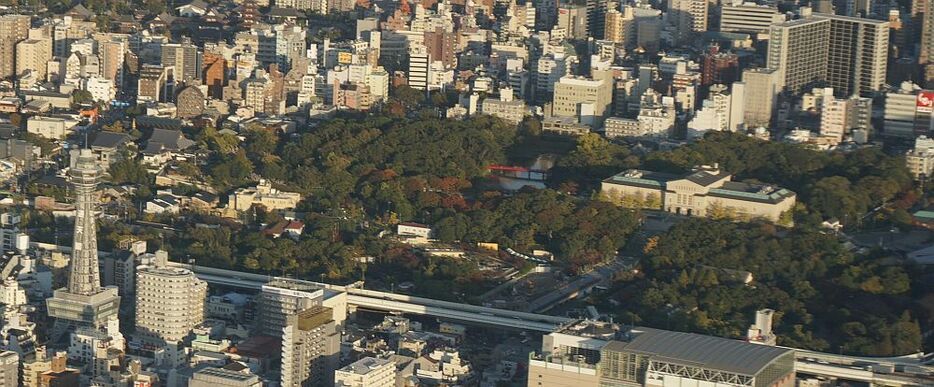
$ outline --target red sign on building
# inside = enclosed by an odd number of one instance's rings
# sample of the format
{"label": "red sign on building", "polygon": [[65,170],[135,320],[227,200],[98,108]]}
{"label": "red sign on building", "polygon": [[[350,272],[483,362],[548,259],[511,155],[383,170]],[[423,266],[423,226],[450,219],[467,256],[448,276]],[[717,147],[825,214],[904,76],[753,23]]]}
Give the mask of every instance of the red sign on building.
{"label": "red sign on building", "polygon": [[934,91],[922,91],[917,95],[916,104],[916,111],[922,113],[931,113],[934,109]]}

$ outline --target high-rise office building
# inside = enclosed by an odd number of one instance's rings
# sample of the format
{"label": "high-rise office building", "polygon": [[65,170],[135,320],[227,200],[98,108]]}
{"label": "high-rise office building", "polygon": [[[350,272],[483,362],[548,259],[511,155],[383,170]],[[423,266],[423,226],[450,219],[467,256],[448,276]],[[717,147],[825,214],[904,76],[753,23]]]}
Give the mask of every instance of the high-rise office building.
{"label": "high-rise office building", "polygon": [[55,56],[62,57],[67,57],[71,51],[71,46],[75,41],[87,38],[97,30],[96,22],[92,20],[86,20],[82,17],[77,18],[73,17],[64,17],[60,18],[56,18],[52,20],[51,30],[53,41],[53,52]]}
{"label": "high-rise office building", "polygon": [[534,64],[533,83],[534,81],[534,93],[533,97],[537,103],[541,104],[550,100],[553,96],[555,85],[560,79],[569,73],[572,61],[577,58],[569,57],[562,53],[549,53],[537,60]]}
{"label": "high-rise office building", "polygon": [[96,157],[90,149],[81,149],[77,154],[68,173],[75,197],[75,211],[74,238],[67,287],[54,291],[53,297],[47,300],[48,316],[55,318],[56,326],[52,333],[53,340],[59,340],[70,328],[85,327],[100,330],[106,330],[112,337],[121,338],[117,321],[120,299],[117,288],[112,286],[102,287],[100,278],[96,234],[96,220],[98,216],[98,193],[96,189],[103,173]]}
{"label": "high-rise office building", "polygon": [[28,36],[30,24],[30,17],[27,15],[2,15],[0,18],[0,78],[8,78],[13,77],[16,73],[16,46],[20,41],[25,40]]}
{"label": "high-rise office building", "polygon": [[867,95],[880,90],[884,84],[887,64],[888,36],[888,21],[823,14],[810,14],[806,8],[801,18],[771,27],[767,64],[769,68],[777,69],[781,74],[783,88],[792,91],[802,91],[815,82],[825,81],[834,89],[838,96],[847,97],[854,94]]}
{"label": "high-rise office building", "polygon": [[720,84],[711,86],[708,98],[703,101],[701,110],[697,111],[694,117],[688,124],[688,139],[703,137],[704,133],[711,130],[724,131],[738,131],[745,128],[744,120],[745,100],[745,84],[736,81],[729,90],[726,85]]}
{"label": "high-rise office building", "polygon": [[166,86],[169,81],[169,74],[174,71],[174,67],[170,68],[166,68],[160,65],[143,64],[139,71],[137,82],[137,100],[141,102],[160,102],[164,100],[166,96]]}
{"label": "high-rise office building", "polygon": [[263,65],[267,67],[271,64],[277,64],[279,69],[286,72],[292,68],[292,63],[299,59],[304,58],[307,46],[305,40],[307,31],[301,27],[293,25],[281,24],[261,28],[256,26],[250,33],[256,37],[257,44],[256,57]]}
{"label": "high-rise office building", "polygon": [[536,13],[535,22],[535,30],[540,31],[550,31],[554,26],[557,21],[557,16],[559,0],[534,0],[534,8]]}
{"label": "high-rise office building", "polygon": [[934,173],[934,139],[924,136],[920,136],[915,139],[914,147],[907,152],[905,156],[906,160],[906,166],[915,181],[925,181],[931,178]]}
{"label": "high-rise office building", "polygon": [[204,321],[204,303],[207,296],[207,284],[195,276],[193,272],[184,268],[167,266],[167,252],[158,251],[152,265],[144,265],[137,268],[136,283],[136,330],[143,338],[161,343],[174,344],[184,340],[195,326]]}
{"label": "high-rise office building", "polygon": [[98,40],[98,47],[101,69],[100,73],[103,78],[111,80],[119,88],[123,87],[124,77],[125,54],[129,49],[129,36],[120,34],[101,34],[94,37]]}
{"label": "high-rise office building", "polygon": [[434,31],[424,31],[424,44],[429,55],[434,60],[442,62],[445,68],[452,68],[456,66],[456,57],[455,53],[456,39],[456,34],[446,32],[440,27],[436,27]]}
{"label": "high-rise office building", "polygon": [[289,316],[282,332],[282,339],[281,382],[283,387],[294,387],[333,386],[334,373],[339,362],[340,344],[340,336],[335,324],[332,314],[332,309],[321,306],[314,306]]}
{"label": "high-rise office building", "polygon": [[855,96],[848,98],[835,98],[832,96],[825,96],[824,100],[821,107],[820,126],[820,132],[821,136],[833,138],[839,142],[848,134],[857,129],[867,130],[870,128],[871,110],[871,100]]}
{"label": "high-rise office building", "polygon": [[720,83],[724,84],[728,84],[737,80],[739,76],[739,59],[737,54],[730,52],[721,52],[719,45],[711,44],[708,49],[701,57],[701,71],[702,69],[701,85],[707,86]]}

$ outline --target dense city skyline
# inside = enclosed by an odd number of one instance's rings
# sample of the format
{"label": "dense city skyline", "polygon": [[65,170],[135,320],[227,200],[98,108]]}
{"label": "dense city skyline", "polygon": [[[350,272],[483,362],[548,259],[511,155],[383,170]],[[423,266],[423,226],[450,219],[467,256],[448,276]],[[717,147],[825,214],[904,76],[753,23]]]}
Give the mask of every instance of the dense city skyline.
{"label": "dense city skyline", "polygon": [[224,0],[0,0],[0,386],[40,387],[413,387],[422,386],[623,387],[720,386],[731,387],[927,386],[934,383],[934,271],[934,0]]}

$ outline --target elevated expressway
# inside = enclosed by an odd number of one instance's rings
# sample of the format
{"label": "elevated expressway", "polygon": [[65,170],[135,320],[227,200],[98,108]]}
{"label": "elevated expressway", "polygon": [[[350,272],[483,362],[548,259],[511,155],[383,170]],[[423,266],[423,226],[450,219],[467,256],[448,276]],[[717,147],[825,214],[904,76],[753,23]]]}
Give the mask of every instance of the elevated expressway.
{"label": "elevated expressway", "polygon": [[[307,281],[309,283],[329,290],[347,293],[347,306],[370,310],[435,316],[441,318],[478,324],[544,332],[551,332],[561,325],[573,320],[569,318],[498,309],[399,294],[362,289],[353,285],[347,286],[336,285]],[[210,284],[236,288],[258,290],[273,277],[201,266],[195,266],[194,271],[198,277]],[[172,265],[191,268],[187,265],[172,263]]]}
{"label": "elevated expressway", "polygon": [[[475,324],[543,332],[548,333],[573,320],[569,318],[499,309],[363,289],[356,285],[345,286],[305,281],[325,289],[346,293],[348,306],[370,310],[432,316]],[[883,358],[844,356],[790,348],[796,351],[796,371],[800,374],[835,378],[881,386],[934,386],[934,367],[923,365],[919,356]],[[243,289],[258,290],[274,277],[242,272],[176,263],[170,265],[193,269],[197,276],[210,284]]]}

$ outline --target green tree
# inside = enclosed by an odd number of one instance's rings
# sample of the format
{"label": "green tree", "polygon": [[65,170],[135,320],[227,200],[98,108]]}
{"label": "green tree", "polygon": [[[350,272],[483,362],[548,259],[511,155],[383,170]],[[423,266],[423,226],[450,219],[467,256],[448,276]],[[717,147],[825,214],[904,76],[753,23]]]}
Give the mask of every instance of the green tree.
{"label": "green tree", "polygon": [[77,89],[72,93],[72,99],[74,103],[79,104],[89,104],[95,102],[93,96],[89,91]]}

